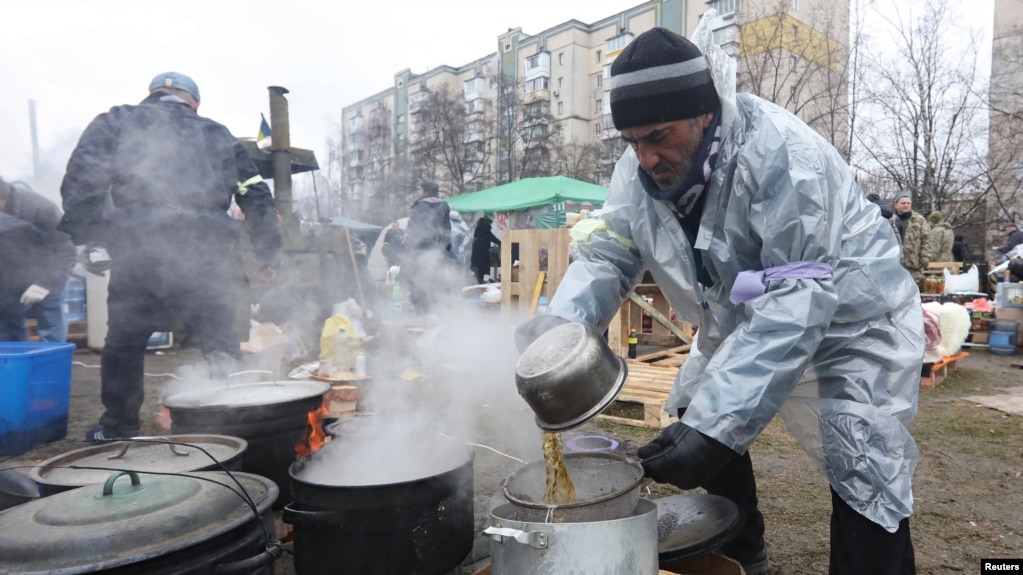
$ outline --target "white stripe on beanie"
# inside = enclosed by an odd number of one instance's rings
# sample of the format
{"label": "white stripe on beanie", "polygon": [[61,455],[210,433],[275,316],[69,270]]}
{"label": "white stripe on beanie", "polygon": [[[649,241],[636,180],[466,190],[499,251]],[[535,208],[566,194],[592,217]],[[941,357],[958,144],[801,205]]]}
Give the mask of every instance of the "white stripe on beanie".
{"label": "white stripe on beanie", "polygon": [[697,74],[708,69],[708,65],[705,57],[701,56],[682,62],[667,64],[614,75],[610,78],[612,90],[619,88],[667,79],[676,78]]}

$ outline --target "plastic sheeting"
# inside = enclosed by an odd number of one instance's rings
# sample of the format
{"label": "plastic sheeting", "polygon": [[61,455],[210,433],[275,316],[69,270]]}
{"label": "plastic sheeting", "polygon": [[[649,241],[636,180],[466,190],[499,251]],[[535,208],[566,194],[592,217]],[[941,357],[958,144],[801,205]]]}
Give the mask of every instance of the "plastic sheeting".
{"label": "plastic sheeting", "polygon": [[[700,326],[695,349],[681,369],[668,402],[668,410],[688,406],[683,422],[743,453],[775,415],[780,415],[799,442],[824,470],[834,490],[858,512],[892,532],[912,513],[911,480],[919,454],[906,427],[915,415],[924,345],[922,312],[917,288],[900,263],[900,248],[891,227],[865,198],[840,154],[801,121],[778,106],[749,95],[734,96],[734,85],[718,89],[723,104],[722,145],[718,163],[712,174],[699,230],[692,246],[671,210],[645,193],[637,174],[639,163],[631,149],[617,163],[602,215],[607,231],[596,231],[578,245],[580,260],[571,265],[551,303],[548,313],[604,329],[647,267],[680,318]],[[738,273],[803,261],[825,263],[835,271],[832,279],[784,279],[767,282],[765,294],[739,305],[728,300]],[[699,249],[712,286],[698,284],[693,249]],[[708,50],[715,80],[729,76]]]}

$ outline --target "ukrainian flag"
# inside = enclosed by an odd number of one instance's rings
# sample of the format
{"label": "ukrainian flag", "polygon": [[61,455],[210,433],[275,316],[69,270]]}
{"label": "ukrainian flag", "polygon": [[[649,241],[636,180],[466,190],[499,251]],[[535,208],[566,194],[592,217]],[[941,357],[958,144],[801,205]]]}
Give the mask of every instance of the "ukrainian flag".
{"label": "ukrainian flag", "polygon": [[257,137],[257,141],[261,141],[267,139],[271,137],[271,129],[269,124],[265,118],[265,117],[261,112],[261,122],[258,133]]}

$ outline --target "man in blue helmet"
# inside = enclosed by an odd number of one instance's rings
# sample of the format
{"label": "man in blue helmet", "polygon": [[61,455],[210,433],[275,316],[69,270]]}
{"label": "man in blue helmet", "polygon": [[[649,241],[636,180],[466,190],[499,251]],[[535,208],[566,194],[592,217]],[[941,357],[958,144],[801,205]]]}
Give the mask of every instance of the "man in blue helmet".
{"label": "man in blue helmet", "polygon": [[275,201],[244,146],[222,125],[197,114],[201,96],[194,80],[182,74],[168,71],[151,79],[148,96],[136,105],[119,105],[96,117],[85,130],[70,158],[61,189],[64,213],[60,228],[69,233],[89,271],[102,274],[109,267],[108,330],[101,358],[102,399],[105,409],[98,426],[87,432],[87,439],[100,440],[137,435],[140,431],[139,411],[143,402],[143,369],[147,343],[152,332],[169,331],[173,324],[184,325],[216,375],[227,372],[241,357],[234,314],[238,280],[233,261],[241,233],[238,221],[227,215],[233,199],[244,214],[244,226],[263,273],[270,274],[281,243]]}

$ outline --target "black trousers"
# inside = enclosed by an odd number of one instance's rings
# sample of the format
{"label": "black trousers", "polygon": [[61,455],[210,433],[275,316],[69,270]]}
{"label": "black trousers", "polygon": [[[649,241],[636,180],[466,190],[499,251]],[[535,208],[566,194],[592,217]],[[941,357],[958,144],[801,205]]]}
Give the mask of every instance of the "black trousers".
{"label": "black trousers", "polygon": [[154,249],[119,254],[113,258],[108,295],[108,330],[101,356],[101,399],[105,410],[99,422],[108,437],[131,437],[139,434],[141,429],[140,410],[144,400],[144,365],[148,340],[153,332],[169,331],[175,326],[185,326],[192,341],[201,349],[214,377],[224,377],[240,364],[241,356],[236,320],[237,280],[226,256],[217,257],[182,248],[180,258],[173,258]]}
{"label": "black trousers", "polygon": [[[832,499],[832,513],[830,525],[831,546],[829,568],[829,575],[915,575],[915,560],[908,518],[902,520],[897,531],[892,533],[855,511],[830,488]],[[764,545],[764,519],[758,508],[756,485],[749,453],[732,460],[702,487],[709,493],[722,496],[736,503],[742,515],[743,526],[739,534],[721,549],[721,553],[743,563],[754,557]]]}

